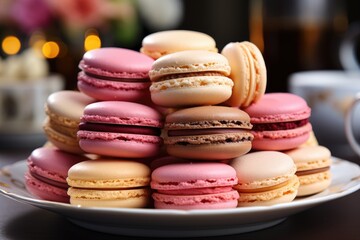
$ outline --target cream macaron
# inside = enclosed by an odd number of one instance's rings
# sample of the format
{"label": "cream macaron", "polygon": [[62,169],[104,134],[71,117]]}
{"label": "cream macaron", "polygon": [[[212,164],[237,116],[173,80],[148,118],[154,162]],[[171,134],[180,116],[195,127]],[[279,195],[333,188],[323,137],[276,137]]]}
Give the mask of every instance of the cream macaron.
{"label": "cream macaron", "polygon": [[287,155],[283,153],[275,151],[261,151],[250,153],[234,159],[229,163],[237,171],[238,184],[234,187],[239,193],[238,206],[264,206],[290,202],[295,199],[298,190],[299,184],[298,178],[295,174],[296,170],[296,166],[291,158]]}
{"label": "cream macaron", "polygon": [[68,172],[67,182],[70,187],[67,194],[70,196],[70,204],[85,207],[112,207],[135,208],[140,208],[148,206],[150,197],[150,177],[151,173],[150,169],[147,165],[134,161],[115,159],[98,159],[80,162],[71,167]]}
{"label": "cream macaron", "polygon": [[305,196],[313,194],[318,193],[328,188],[331,183],[331,174],[330,170],[331,162],[331,153],[329,149],[323,146],[307,146],[287,151],[285,153],[289,155],[293,160],[297,166],[297,170],[296,174],[300,181],[300,185],[297,196]]}
{"label": "cream macaron", "polygon": [[215,105],[225,101],[231,96],[232,92],[233,82],[228,76],[231,70],[227,59],[222,55],[218,53],[201,50],[187,50],[166,55],[156,60],[153,64],[149,74],[152,83],[150,87],[151,98],[154,103],[161,106],[178,108],[183,107],[205,105]]}
{"label": "cream macaron", "polygon": [[52,93],[47,99],[45,106],[45,110],[47,117],[43,126],[44,131],[49,141],[58,148],[64,151],[74,153],[85,153],[80,147],[77,137],[77,132],[79,128],[80,119],[83,113],[84,109],[87,105],[96,101],[95,99],[77,91],[65,90]]}
{"label": "cream macaron", "polygon": [[266,66],[262,54],[255,44],[245,41],[243,42],[231,42],[226,45],[221,52],[228,60],[231,67],[231,71],[230,78],[234,81],[234,85],[232,95],[225,103],[228,106],[244,108],[257,101],[264,95],[267,83],[267,75]]}

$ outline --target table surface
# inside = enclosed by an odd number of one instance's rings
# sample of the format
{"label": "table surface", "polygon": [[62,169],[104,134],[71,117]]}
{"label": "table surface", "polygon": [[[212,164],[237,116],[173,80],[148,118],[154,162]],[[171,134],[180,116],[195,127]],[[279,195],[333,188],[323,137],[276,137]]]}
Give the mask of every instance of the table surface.
{"label": "table surface", "polygon": [[[360,190],[345,197],[328,202],[309,209],[291,216],[281,223],[270,228],[248,233],[216,237],[205,237],[209,239],[294,239],[360,239]],[[0,195],[0,239],[84,239],[88,240],[97,239],[134,239],[134,238],[101,233],[85,229],[73,224],[64,217],[60,215],[26,204],[21,203]],[[30,154],[31,149],[18,150],[0,149],[0,167],[25,159]],[[354,155],[352,151],[347,148],[343,149],[332,150],[334,156],[355,162],[360,164],[360,158]],[[200,240],[206,238],[195,238]]]}

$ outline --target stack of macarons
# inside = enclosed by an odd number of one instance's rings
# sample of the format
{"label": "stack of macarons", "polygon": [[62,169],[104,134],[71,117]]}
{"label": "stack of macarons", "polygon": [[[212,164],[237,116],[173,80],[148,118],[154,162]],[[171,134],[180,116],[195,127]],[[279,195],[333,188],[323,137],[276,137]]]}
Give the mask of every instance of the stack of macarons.
{"label": "stack of macarons", "polygon": [[[114,47],[100,48],[86,52],[79,64],[78,91],[63,91],[50,96],[46,105],[47,118],[43,128],[50,142],[55,146],[51,149],[80,157],[78,162],[67,166],[68,174],[62,174],[61,195],[68,186],[65,202],[84,207],[129,207],[133,208],[152,207],[163,209],[217,209],[278,204],[293,201],[296,196],[304,196],[317,193],[326,189],[331,182],[330,165],[330,153],[317,144],[309,119],[312,111],[301,97],[288,93],[265,93],[267,83],[265,62],[259,49],[251,42],[231,42],[219,51],[213,38],[205,33],[183,30],[171,30],[150,34],[143,39],[141,49],[137,51]],[[34,163],[30,163],[27,179],[45,180],[37,173],[32,173]],[[316,166],[309,166],[320,157],[311,156],[310,151],[321,152],[322,158]],[[38,186],[33,182],[27,189],[36,196]]]}

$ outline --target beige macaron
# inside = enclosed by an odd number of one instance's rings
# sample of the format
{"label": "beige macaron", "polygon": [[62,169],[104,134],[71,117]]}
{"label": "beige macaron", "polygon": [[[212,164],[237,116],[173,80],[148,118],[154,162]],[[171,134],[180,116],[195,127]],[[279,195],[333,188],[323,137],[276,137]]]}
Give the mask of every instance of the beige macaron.
{"label": "beige macaron", "polygon": [[87,105],[96,101],[96,100],[80,92],[76,91],[65,90],[53,93],[48,97],[45,106],[45,111],[47,115],[43,127],[45,133],[49,141],[54,145],[64,151],[74,153],[84,153],[79,146],[79,142],[76,135],[79,128],[80,118],[82,116],[84,109]]}
{"label": "beige macaron", "polygon": [[204,33],[199,32],[195,31],[183,30],[168,30],[166,31],[162,31],[150,34],[143,39],[142,44],[140,51],[154,59],[157,59],[165,55],[176,52],[180,51],[189,50],[205,50],[214,52],[218,52],[215,41],[212,37]]}
{"label": "beige macaron", "polygon": [[149,188],[151,171],[147,165],[134,161],[115,159],[98,159],[81,162],[71,167],[68,172],[67,182],[70,187],[67,194],[70,195],[70,204],[86,207],[113,207],[136,208],[146,207],[149,203],[150,195]]}
{"label": "beige macaron", "polygon": [[45,120],[43,127],[45,133],[49,141],[54,145],[64,151],[74,153],[83,153],[78,143],[77,134],[79,123],[85,107],[89,104],[96,101],[96,100],[80,92],[76,91],[64,90],[66,91],[59,91],[51,94],[47,99],[45,107],[45,111],[48,117]]}
{"label": "beige macaron", "polygon": [[149,74],[152,83],[150,87],[151,97],[152,101],[156,104],[165,107],[172,107],[176,108],[203,105],[213,105],[221,103],[225,101],[230,97],[232,92],[233,82],[228,76],[231,70],[227,59],[222,55],[218,53],[201,50],[187,50],[166,55],[158,59],[154,62]]}
{"label": "beige macaron", "polygon": [[297,170],[296,174],[299,178],[300,182],[300,185],[297,196],[305,196],[321,192],[328,188],[331,183],[331,174],[330,170],[331,162],[331,154],[330,150],[323,146],[306,146],[284,152],[291,157],[297,166]]}
{"label": "beige macaron", "polygon": [[231,67],[231,71],[230,78],[234,81],[234,85],[232,95],[225,103],[228,106],[244,108],[257,101],[264,95],[267,83],[267,76],[265,62],[261,53],[257,46],[250,42],[245,41],[243,42],[232,42],[227,44],[223,49],[221,53],[227,58]]}
{"label": "beige macaron", "polygon": [[240,197],[238,201],[238,206],[265,206],[283,203],[290,202],[296,197],[299,185],[298,177],[295,175],[296,167],[292,159],[287,155],[283,153],[275,151],[261,151],[257,152],[253,152],[234,159],[229,164],[237,171],[238,183],[234,188],[239,192]]}

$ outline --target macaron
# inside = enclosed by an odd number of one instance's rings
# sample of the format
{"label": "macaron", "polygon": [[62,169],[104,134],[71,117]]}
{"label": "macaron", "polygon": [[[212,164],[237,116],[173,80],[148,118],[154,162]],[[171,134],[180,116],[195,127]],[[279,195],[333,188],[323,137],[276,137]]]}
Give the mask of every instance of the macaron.
{"label": "macaron", "polygon": [[68,190],[71,204],[83,207],[111,207],[134,208],[140,208],[148,206],[150,198],[151,199],[149,186],[151,173],[149,168],[144,164],[138,162],[118,159],[96,159],[82,162],[71,167],[68,172],[67,182],[71,186]]}
{"label": "macaron", "polygon": [[156,169],[152,172],[151,183],[151,188],[156,191],[152,194],[155,208],[162,209],[180,209],[184,210],[199,209],[217,209],[234,208],[237,206],[238,192],[231,188],[237,183],[237,179],[235,169],[224,163],[210,162],[204,162],[200,163],[179,163],[162,166]]}
{"label": "macaron", "polygon": [[321,192],[328,188],[331,183],[331,174],[330,170],[331,162],[331,153],[329,149],[323,146],[307,146],[287,151],[285,153],[291,157],[297,166],[297,170],[296,174],[300,181],[300,185],[297,196],[305,196]]}
{"label": "macaron", "polygon": [[243,42],[231,42],[226,45],[221,52],[228,60],[231,67],[231,71],[230,78],[234,81],[234,85],[232,95],[225,103],[228,106],[244,108],[257,101],[264,95],[267,83],[267,75],[266,66],[262,54],[255,44],[245,41]]}
{"label": "macaron", "polygon": [[201,50],[187,50],[166,55],[156,60],[153,64],[149,74],[152,83],[150,87],[151,99],[156,104],[165,107],[172,107],[176,108],[203,105],[213,105],[221,103],[227,100],[232,94],[233,81],[228,77],[231,69],[227,59],[222,55],[218,53]]}
{"label": "macaron", "polygon": [[251,119],[251,123],[253,124],[252,133],[254,136],[253,145],[253,149],[258,150],[287,150],[295,148],[306,142],[309,139],[312,128],[311,124],[309,120],[311,114],[311,110],[304,99],[299,96],[289,93],[267,93],[257,102],[244,109],[244,111],[248,113]]}
{"label": "macaron", "polygon": [[256,151],[234,159],[229,163],[236,171],[238,180],[238,184],[234,188],[239,192],[238,207],[249,206],[265,206],[289,202],[293,201],[297,194],[299,186],[299,182],[298,178],[295,174],[296,170],[296,166],[291,158],[286,154],[275,151]]}
{"label": "macaron", "polygon": [[78,80],[77,85],[79,90],[92,97],[99,100],[113,100],[137,102],[141,102],[146,103],[150,97],[149,89],[150,83],[148,74],[154,60],[151,58],[145,55],[135,51],[127,49],[110,47],[108,48],[101,48],[88,51],[84,54],[79,66],[82,71],[78,75]]}
{"label": "macaron", "polygon": [[79,143],[77,136],[78,126],[85,107],[89,104],[95,102],[95,99],[77,91],[65,90],[67,91],[60,91],[52,93],[47,99],[45,106],[45,110],[47,117],[43,125],[44,131],[49,141],[55,146],[64,151],[75,153],[83,153],[83,150],[79,147]]}
{"label": "macaron", "polygon": [[128,158],[143,158],[156,156],[159,154],[162,143],[162,139],[160,136],[163,123],[163,118],[161,114],[151,107],[137,103],[118,101],[103,101],[94,103],[85,107],[77,135],[79,139],[79,145],[85,152],[99,155]]}
{"label": "macaron", "polygon": [[180,51],[189,50],[203,50],[215,52],[219,52],[218,51],[215,40],[210,36],[204,33],[195,31],[185,30],[167,30],[153,33],[145,37],[142,41],[142,46],[140,52],[144,53],[154,59],[157,59],[165,55],[176,52]]}
{"label": "macaron", "polygon": [[201,106],[197,107],[187,108],[168,114],[165,121],[165,132],[164,141],[168,154],[176,157],[185,158],[207,160],[220,160],[229,159],[240,156],[250,151],[252,144],[253,136],[250,131],[252,127],[249,115],[245,112],[239,109],[222,106]]}
{"label": "macaron", "polygon": [[88,160],[87,157],[65,152],[53,147],[41,147],[33,150],[27,160],[28,171],[25,174],[25,185],[28,192],[37,197],[44,200],[69,203],[69,197],[67,194],[68,185],[66,181],[70,167],[82,161]]}

